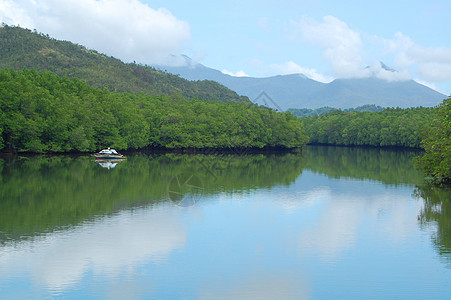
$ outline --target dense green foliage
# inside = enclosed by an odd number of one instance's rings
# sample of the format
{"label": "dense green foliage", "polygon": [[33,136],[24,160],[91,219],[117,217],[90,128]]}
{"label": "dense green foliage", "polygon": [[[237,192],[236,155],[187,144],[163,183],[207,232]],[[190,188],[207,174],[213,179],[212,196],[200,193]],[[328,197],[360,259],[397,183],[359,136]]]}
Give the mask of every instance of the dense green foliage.
{"label": "dense green foliage", "polygon": [[418,165],[424,170],[426,174],[433,177],[438,182],[451,184],[451,97],[443,101],[436,109],[437,114],[433,122],[433,126],[428,130],[425,131],[423,135],[422,145],[425,149],[425,153],[421,159],[417,160]]}
{"label": "dense green foliage", "polygon": [[[287,110],[297,117],[305,117],[321,115],[322,114],[326,114],[334,110],[338,110],[338,109],[330,107],[320,107],[322,108],[313,109],[303,108],[301,109],[291,108]],[[374,105],[365,105],[354,108],[345,109],[342,111],[354,111],[363,112],[365,111],[376,112],[384,110],[384,108],[380,106],[377,106],[373,104]]]}
{"label": "dense green foliage", "polygon": [[123,149],[151,147],[186,148],[283,147],[288,148],[304,146],[307,139],[297,118],[288,113],[278,113],[272,110],[245,102],[229,103],[211,102],[185,98],[177,95],[167,96],[151,96],[146,94],[118,93],[93,88],[79,79],[60,78],[55,73],[30,70],[0,70],[0,129],[1,135],[0,148],[8,147],[17,151],[44,152],[91,151],[105,147],[112,147]]}
{"label": "dense green foliage", "polygon": [[102,89],[106,88],[111,91],[120,92],[146,93],[151,95],[172,94],[179,94],[187,98],[195,98],[203,100],[226,102],[248,102],[247,97],[241,97],[233,91],[214,81],[188,81],[178,76],[159,71],[148,66],[139,65],[134,63],[128,64],[116,59],[67,41],[60,41],[38,33],[18,27],[3,25],[0,29],[0,68],[12,68],[19,70],[26,68],[42,71],[49,70],[61,76],[66,76],[70,78],[79,78],[84,80],[93,87]]}
{"label": "dense green foliage", "polygon": [[12,160],[0,160],[0,243],[5,240],[52,231],[64,226],[75,225],[81,222],[90,220],[96,216],[108,214],[121,210],[174,199],[170,197],[170,185],[176,177],[186,174],[196,177],[199,187],[198,192],[202,195],[212,195],[220,192],[231,193],[242,193],[258,188],[269,188],[279,185],[289,185],[302,173],[303,159],[300,155],[288,153],[282,155],[272,154],[246,155],[177,155],[173,154],[157,155],[129,154],[127,161],[120,162],[114,169],[101,168],[91,157],[45,156],[22,157]]}
{"label": "dense green foliage", "polygon": [[435,115],[434,109],[420,107],[407,109],[393,108],[389,108],[379,112],[349,112],[337,110],[324,115],[300,118],[303,124],[311,143],[322,144],[364,146],[390,146],[420,148],[421,144],[420,132],[428,125]]}
{"label": "dense green foliage", "polygon": [[292,113],[294,116],[299,117],[307,117],[320,115],[325,114],[337,109],[330,107],[321,107],[316,109],[302,108],[291,108],[287,110],[287,111]]}
{"label": "dense green foliage", "polygon": [[386,109],[380,106],[377,106],[373,104],[368,104],[366,105],[359,106],[355,108],[343,109],[345,111],[349,111],[366,112],[378,112],[383,110]]}

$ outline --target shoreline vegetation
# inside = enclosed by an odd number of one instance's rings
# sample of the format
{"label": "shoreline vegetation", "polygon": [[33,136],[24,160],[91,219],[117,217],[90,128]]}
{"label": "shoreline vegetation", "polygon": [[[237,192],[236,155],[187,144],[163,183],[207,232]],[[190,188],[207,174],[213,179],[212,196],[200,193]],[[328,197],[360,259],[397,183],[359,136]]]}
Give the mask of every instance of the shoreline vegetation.
{"label": "shoreline vegetation", "polygon": [[325,114],[303,117],[299,117],[302,123],[311,144],[342,146],[348,146],[381,147],[385,148],[395,147],[415,149],[423,149],[425,153],[415,158],[415,166],[422,170],[427,177],[437,184],[451,185],[451,98],[447,98],[436,108],[421,107],[404,109],[398,108],[387,108],[381,111],[351,111],[333,110]]}
{"label": "shoreline vegetation", "polygon": [[105,89],[95,89],[80,79],[61,77],[49,71],[40,72],[32,69],[17,70],[0,70],[0,149],[12,152],[54,153],[69,152],[93,152],[106,147],[111,147],[119,150],[130,149],[162,148],[173,149],[238,149],[283,148],[287,149],[303,147],[308,141],[301,124],[291,113],[283,113],[245,102],[230,102],[226,103],[185,98],[180,95],[155,95],[111,92]]}
{"label": "shoreline vegetation", "polygon": [[398,147],[418,149],[423,148],[421,134],[435,125],[431,122],[436,116],[436,112],[435,108],[419,107],[406,109],[396,108],[386,108],[380,111],[363,111],[333,110],[325,114],[305,117],[299,117],[302,123],[311,144],[346,146],[392,147]]}
{"label": "shoreline vegetation", "polygon": [[423,156],[416,159],[416,165],[437,182],[447,184],[451,183],[451,129],[450,114],[451,98],[445,99],[441,105],[435,108],[389,108],[376,112],[334,110],[322,115],[297,118],[289,112],[277,112],[268,108],[245,102],[223,102],[188,99],[179,94],[167,95],[155,95],[111,92],[106,89],[95,89],[79,78],[60,77],[51,71],[0,69],[0,152],[61,154],[66,153],[91,153],[106,147],[116,148],[121,151],[152,150],[167,152],[212,154],[224,152],[241,154],[265,151],[296,150],[308,144],[397,148],[425,149]]}

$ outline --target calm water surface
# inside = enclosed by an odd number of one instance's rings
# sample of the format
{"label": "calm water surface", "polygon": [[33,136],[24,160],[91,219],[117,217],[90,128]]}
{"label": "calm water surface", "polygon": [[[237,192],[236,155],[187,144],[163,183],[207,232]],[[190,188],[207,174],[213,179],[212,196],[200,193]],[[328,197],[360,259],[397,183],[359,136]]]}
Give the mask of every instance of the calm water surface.
{"label": "calm water surface", "polygon": [[126,161],[99,164],[89,157],[25,157],[0,159],[0,299],[32,299],[53,298],[76,299],[104,298],[109,299],[451,299],[451,191],[429,187],[411,164],[416,152],[326,147],[308,147],[303,154],[177,155],[131,154]]}

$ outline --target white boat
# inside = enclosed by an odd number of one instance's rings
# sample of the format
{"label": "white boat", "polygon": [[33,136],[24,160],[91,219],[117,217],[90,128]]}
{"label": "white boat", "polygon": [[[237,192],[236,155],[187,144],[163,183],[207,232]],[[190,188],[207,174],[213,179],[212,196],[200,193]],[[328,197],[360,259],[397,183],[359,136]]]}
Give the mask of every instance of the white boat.
{"label": "white boat", "polygon": [[116,159],[125,159],[125,156],[121,154],[120,154],[114,149],[108,148],[100,151],[94,155],[96,158],[97,159],[103,159],[107,160]]}

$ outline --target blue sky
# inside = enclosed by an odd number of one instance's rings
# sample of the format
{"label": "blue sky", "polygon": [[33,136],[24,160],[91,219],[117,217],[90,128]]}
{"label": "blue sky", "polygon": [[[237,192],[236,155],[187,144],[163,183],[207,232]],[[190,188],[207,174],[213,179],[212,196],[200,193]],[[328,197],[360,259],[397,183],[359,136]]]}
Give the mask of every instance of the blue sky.
{"label": "blue sky", "polygon": [[[415,1],[380,1],[284,0],[274,1],[264,0],[198,1],[162,0],[0,0],[0,21],[8,24],[21,26],[47,33],[55,38],[69,40],[129,62],[134,61],[147,64],[175,64],[179,62],[173,55],[186,54],[196,61],[229,74],[259,77],[293,73],[303,73],[313,79],[325,82],[338,78],[375,76],[388,80],[403,80],[414,79],[441,91],[447,95],[451,94],[451,26],[448,19],[451,14],[451,1],[445,0]],[[388,72],[380,67],[379,61],[400,72]]]}

